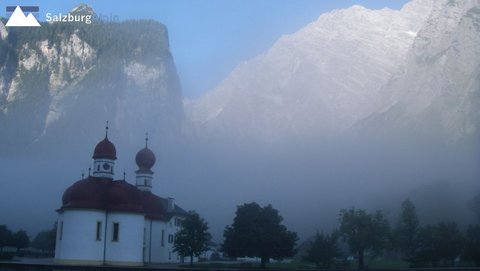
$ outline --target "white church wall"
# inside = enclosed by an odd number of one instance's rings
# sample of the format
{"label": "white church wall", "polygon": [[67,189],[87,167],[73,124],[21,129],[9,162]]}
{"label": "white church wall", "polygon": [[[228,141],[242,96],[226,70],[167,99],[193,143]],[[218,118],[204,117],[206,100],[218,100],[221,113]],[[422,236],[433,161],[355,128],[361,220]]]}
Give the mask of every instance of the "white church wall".
{"label": "white church wall", "polygon": [[152,234],[150,261],[152,263],[162,263],[167,262],[168,256],[166,252],[167,244],[167,237],[165,229],[166,227],[166,223],[161,221],[152,221]]}
{"label": "white church wall", "polygon": [[[106,247],[106,263],[114,265],[143,265],[143,249],[144,219],[144,214],[126,213],[109,213],[107,221],[108,225],[107,224]],[[115,224],[118,223],[118,234],[115,234]]]}
{"label": "white church wall", "polygon": [[159,221],[152,221],[152,230],[151,253],[150,257],[151,263],[176,263],[181,262],[181,259],[176,252],[175,253],[173,248],[175,235],[179,229],[178,225],[175,225],[173,217],[169,222]]}
{"label": "white church wall", "polygon": [[[75,209],[70,210],[66,209],[59,217],[57,228],[57,247],[54,259],[58,262],[92,264],[101,264],[103,261],[103,241],[105,212],[103,211]],[[97,240],[97,223],[101,223],[102,227],[102,231],[100,233],[100,240]]]}
{"label": "white church wall", "polygon": [[150,247],[152,243],[151,237],[152,233],[151,229],[152,223],[153,225],[152,220],[148,219],[145,219],[144,226],[145,231],[144,234],[144,239],[143,262],[145,263],[149,263],[151,262],[151,258]]}
{"label": "white church wall", "polygon": [[175,221],[175,217],[172,217],[168,223],[166,224],[166,228],[167,236],[166,234],[167,242],[167,262],[174,263],[181,262],[181,257],[177,254],[179,253],[174,252],[174,242],[176,234],[179,230],[179,226],[178,222],[176,225]]}
{"label": "white church wall", "polygon": [[55,259],[60,258],[61,258],[62,251],[63,223],[63,212],[58,214],[57,225],[56,237],[55,252]]}

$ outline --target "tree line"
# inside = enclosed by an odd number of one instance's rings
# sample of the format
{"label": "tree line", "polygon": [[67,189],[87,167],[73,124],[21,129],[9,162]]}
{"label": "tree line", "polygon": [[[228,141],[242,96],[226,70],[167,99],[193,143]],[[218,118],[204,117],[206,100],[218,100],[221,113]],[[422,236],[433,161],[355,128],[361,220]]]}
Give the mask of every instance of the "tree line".
{"label": "tree line", "polygon": [[408,263],[410,267],[424,267],[455,266],[456,261],[470,262],[480,267],[480,224],[468,226],[466,230],[462,232],[456,222],[446,221],[433,224],[421,225],[420,220],[416,212],[415,205],[409,200],[405,200],[402,204],[400,214],[396,223],[392,227],[381,211],[370,213],[364,210],[354,208],[341,210],[339,216],[340,226],[329,234],[320,232],[309,245],[303,260],[315,263],[317,266],[329,268],[333,263],[335,259],[343,256],[339,246],[342,242],[347,243],[350,250],[356,257],[359,269],[365,268],[364,259],[366,254],[372,257],[378,256],[386,252],[395,254]]}
{"label": "tree line", "polygon": [[15,248],[17,255],[22,249],[33,248],[39,250],[43,252],[51,255],[55,249],[56,227],[50,230],[45,230],[40,232],[31,240],[26,231],[24,230],[20,230],[13,232],[5,225],[0,225],[0,257],[14,256],[12,253],[8,253],[3,249],[7,247]]}
{"label": "tree line", "polygon": [[[233,223],[225,228],[222,250],[227,256],[232,258],[239,257],[255,257],[260,258],[260,266],[264,268],[270,259],[280,259],[293,256],[298,238],[296,233],[287,229],[282,223],[283,219],[279,214],[279,212],[270,205],[263,207],[254,202],[238,206]],[[208,232],[208,225],[196,212],[190,212],[188,216],[181,221],[181,229],[177,232],[174,244],[174,250],[179,253],[182,257],[190,257],[190,265],[193,265],[193,256],[198,257],[203,252],[209,249],[208,246],[211,236]]]}
{"label": "tree line", "polygon": [[[454,221],[446,221],[435,224],[422,225],[416,211],[415,205],[409,200],[405,200],[401,206],[401,212],[395,223],[391,224],[381,211],[370,213],[365,210],[353,208],[343,209],[339,212],[339,227],[330,233],[320,232],[309,242],[302,260],[308,262],[315,263],[318,267],[329,268],[336,262],[346,259],[350,255],[354,255],[359,269],[365,268],[365,257],[373,258],[388,253],[389,257],[400,259],[408,263],[410,267],[426,267],[455,266],[457,261],[461,261],[465,264],[480,266],[480,224],[470,225],[463,232]],[[296,233],[287,229],[282,223],[283,219],[277,210],[270,205],[263,207],[254,202],[244,204],[238,207],[232,224],[227,226],[224,231],[222,249],[226,257],[256,257],[260,259],[260,266],[264,268],[270,259],[281,259],[292,256],[297,253],[296,249],[298,238]],[[208,224],[197,214],[193,212],[182,222],[182,227],[175,240],[175,249],[181,256],[189,256],[193,264],[193,256],[197,256],[209,248],[207,244],[211,237],[208,231]],[[349,251],[345,251],[344,246],[348,246]]]}
{"label": "tree line", "polygon": [[[340,259],[344,259],[350,254],[341,249],[341,245],[347,245],[351,254],[355,256],[359,269],[364,269],[366,255],[371,258],[385,253],[394,254],[404,261],[408,262],[411,267],[427,267],[454,266],[459,260],[480,266],[480,224],[470,225],[463,232],[456,223],[447,221],[431,224],[421,225],[415,206],[410,200],[405,200],[401,206],[401,212],[396,222],[392,226],[381,211],[370,213],[365,210],[352,208],[339,211],[339,227],[330,233],[320,232],[309,243],[302,260],[314,263],[319,267],[328,268]],[[224,229],[222,249],[226,256],[231,258],[242,257],[255,257],[260,259],[260,266],[264,268],[270,259],[280,260],[292,256],[296,253],[298,237],[296,232],[287,229],[279,212],[270,205],[263,207],[254,202],[238,206],[232,223]],[[174,239],[174,249],[181,257],[190,257],[190,264],[193,264],[193,258],[208,250],[211,238],[208,228],[208,223],[194,211],[190,211],[186,217],[181,220],[181,226]],[[5,246],[14,247],[18,251],[29,246],[52,254],[55,248],[56,228],[38,233],[31,242],[25,230],[12,232],[4,225],[0,225],[0,256]]]}

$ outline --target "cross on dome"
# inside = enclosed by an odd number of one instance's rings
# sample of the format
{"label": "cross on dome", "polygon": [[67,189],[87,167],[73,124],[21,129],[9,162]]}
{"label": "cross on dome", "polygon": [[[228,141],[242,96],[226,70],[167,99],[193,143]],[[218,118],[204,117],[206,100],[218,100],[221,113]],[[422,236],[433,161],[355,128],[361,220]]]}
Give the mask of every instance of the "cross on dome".
{"label": "cross on dome", "polygon": [[109,122],[107,119],[106,123],[106,127],[105,138],[108,138],[108,132],[109,126],[108,128]]}

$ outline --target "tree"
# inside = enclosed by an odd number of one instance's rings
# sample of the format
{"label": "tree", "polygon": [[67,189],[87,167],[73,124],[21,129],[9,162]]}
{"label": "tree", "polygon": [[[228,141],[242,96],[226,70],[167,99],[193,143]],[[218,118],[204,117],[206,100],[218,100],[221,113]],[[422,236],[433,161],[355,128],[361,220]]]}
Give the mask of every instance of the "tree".
{"label": "tree", "polygon": [[29,238],[25,230],[20,230],[18,231],[12,235],[11,240],[11,245],[17,249],[18,252],[21,248],[26,248],[29,246],[30,242]]}
{"label": "tree", "polygon": [[232,225],[226,227],[224,234],[224,240],[223,249],[230,257],[259,257],[261,260],[261,267],[264,267],[270,258],[280,259],[294,255],[294,247],[298,238],[296,232],[288,231],[285,226],[281,224],[283,218],[279,215],[278,211],[270,205],[261,208],[256,202],[251,203],[238,206],[234,220]]}
{"label": "tree", "polygon": [[365,211],[360,209],[351,208],[349,211],[344,209],[340,211],[340,218],[341,224],[339,230],[343,238],[343,240],[347,242],[352,252],[358,254],[358,268],[363,270],[364,264],[364,253],[368,250],[378,253],[385,248],[389,240],[390,227],[388,222],[380,211],[378,211],[374,214],[369,214]]}
{"label": "tree", "polygon": [[467,228],[466,235],[466,240],[464,249],[462,257],[465,260],[474,262],[476,266],[480,266],[480,225],[476,224],[478,225],[471,225]]}
{"label": "tree", "polygon": [[463,236],[455,222],[442,222],[437,225],[437,246],[437,252],[441,259],[444,263],[446,265],[454,266],[455,259],[459,256],[462,250],[463,246]]}
{"label": "tree", "polygon": [[42,231],[37,234],[33,240],[31,244],[32,247],[44,251],[51,253],[55,250],[56,238],[56,224],[55,224],[53,229],[49,230]]}
{"label": "tree", "polygon": [[455,222],[441,222],[436,225],[427,225],[421,228],[419,235],[419,247],[416,258],[417,263],[423,263],[433,267],[437,267],[439,263],[449,266],[454,266],[454,261],[456,257],[460,255],[463,245],[463,237]]}
{"label": "tree", "polygon": [[181,229],[177,232],[174,243],[174,251],[178,252],[182,257],[190,256],[190,265],[193,265],[193,256],[199,257],[202,252],[208,250],[208,243],[212,237],[208,231],[208,225],[195,211],[190,211],[187,217],[181,221]]}
{"label": "tree", "polygon": [[8,246],[11,242],[12,233],[11,232],[7,227],[6,225],[0,225],[0,252],[3,252],[3,247]]}
{"label": "tree", "polygon": [[402,253],[404,259],[412,264],[415,261],[416,253],[418,246],[419,220],[418,216],[417,216],[414,204],[409,200],[405,200],[402,204],[402,208],[400,216],[397,224],[393,234],[396,248]]}
{"label": "tree", "polygon": [[329,268],[333,262],[335,257],[342,256],[337,244],[339,234],[337,230],[331,234],[317,233],[314,240],[312,241],[307,249],[307,253],[303,260],[315,263],[318,267],[324,267]]}
{"label": "tree", "polygon": [[474,212],[478,219],[480,220],[480,191],[474,198],[469,201],[468,206],[472,212]]}
{"label": "tree", "polygon": [[414,266],[418,267],[419,266],[428,266],[437,267],[439,260],[439,256],[436,251],[437,242],[436,231],[436,227],[431,225],[426,225],[421,227],[419,232],[418,239],[418,248],[414,260]]}

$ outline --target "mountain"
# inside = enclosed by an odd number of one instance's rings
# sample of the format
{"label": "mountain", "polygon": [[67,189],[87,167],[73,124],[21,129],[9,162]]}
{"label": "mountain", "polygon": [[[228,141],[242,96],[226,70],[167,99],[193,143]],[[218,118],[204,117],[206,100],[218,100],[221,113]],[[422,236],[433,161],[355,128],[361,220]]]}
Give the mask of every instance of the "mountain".
{"label": "mountain", "polygon": [[73,8],[70,12],[73,15],[90,15],[93,17],[97,16],[97,15],[91,6],[84,4],[80,4],[80,5]]}
{"label": "mountain", "polygon": [[480,121],[480,3],[476,1],[446,1],[441,5],[435,5],[424,25],[420,30],[408,52],[406,68],[399,70],[380,91],[384,107],[379,110],[357,125],[362,130],[368,129],[372,132],[390,135],[401,132],[410,131],[426,133],[428,137],[433,133],[444,138],[449,141],[456,141],[479,135]]}
{"label": "mountain", "polygon": [[[75,141],[78,146],[85,144],[92,144],[101,137],[106,120],[110,121],[111,135],[115,135],[118,141],[141,139],[146,131],[156,138],[174,137],[180,133],[184,117],[180,84],[169,47],[168,34],[165,26],[154,21],[95,22],[91,24],[77,23],[43,23],[39,28],[5,28],[3,19],[0,26],[0,126],[1,154],[9,154],[25,150],[51,146],[55,144],[60,147]],[[95,14],[90,7],[83,5],[71,10],[75,13]]]}
{"label": "mountain", "polygon": [[[415,0],[408,3],[400,10],[383,9],[371,10],[358,6],[323,14],[315,21],[295,33],[281,37],[267,52],[237,66],[227,78],[216,87],[198,100],[186,102],[186,110],[199,135],[205,137],[221,137],[243,140],[277,141],[287,138],[333,138],[339,136],[377,131],[383,132],[386,127],[416,128],[428,130],[432,128],[423,126],[417,122],[428,122],[454,138],[470,135],[478,127],[478,49],[478,1],[447,1]],[[428,116],[441,114],[436,123],[431,123]]]}

